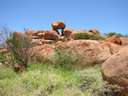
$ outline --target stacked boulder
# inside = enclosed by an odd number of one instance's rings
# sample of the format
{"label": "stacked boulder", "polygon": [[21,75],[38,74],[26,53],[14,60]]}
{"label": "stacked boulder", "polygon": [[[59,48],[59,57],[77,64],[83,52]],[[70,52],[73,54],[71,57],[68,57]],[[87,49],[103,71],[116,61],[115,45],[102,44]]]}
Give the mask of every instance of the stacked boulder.
{"label": "stacked boulder", "polygon": [[93,28],[94,29],[91,29],[87,32],[91,35],[96,34],[100,34],[100,33],[97,29]]}
{"label": "stacked boulder", "polygon": [[[40,45],[46,43],[51,43],[55,41],[62,40],[62,41],[66,40],[70,40],[71,38],[72,31],[68,29],[64,29],[66,28],[66,26],[63,22],[57,21],[55,22],[54,22],[51,24],[52,28],[51,30],[29,30],[25,32],[25,35],[27,35],[27,37],[31,39],[33,44],[38,45]],[[20,34],[22,33],[18,32],[16,33]],[[61,30],[61,32],[58,31]]]}
{"label": "stacked boulder", "polygon": [[[56,31],[57,33],[58,34],[62,36],[64,36],[64,30],[66,26],[63,22],[59,21],[56,21],[52,23],[52,30]],[[61,32],[60,34],[59,30],[60,28]]]}
{"label": "stacked boulder", "polygon": [[36,45],[41,45],[46,43],[50,44],[48,43],[53,43],[53,42],[58,40],[59,39],[59,35],[55,32],[57,31],[51,30],[36,30],[38,31],[34,30],[30,30],[26,32],[25,33],[29,39],[30,37],[31,39],[33,44]]}

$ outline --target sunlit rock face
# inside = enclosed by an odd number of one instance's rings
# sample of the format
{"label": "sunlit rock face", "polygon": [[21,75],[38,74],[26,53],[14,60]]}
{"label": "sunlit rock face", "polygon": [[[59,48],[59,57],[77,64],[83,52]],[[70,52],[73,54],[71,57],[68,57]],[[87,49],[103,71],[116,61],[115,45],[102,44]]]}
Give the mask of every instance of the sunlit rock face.
{"label": "sunlit rock face", "polygon": [[[127,93],[128,95],[128,53],[127,49],[128,51],[128,46],[127,46],[123,48],[118,52],[105,61],[102,65],[102,72],[104,80],[105,80],[113,84],[117,84],[122,87],[124,88],[124,89]],[[123,96],[125,96],[124,94]]]}

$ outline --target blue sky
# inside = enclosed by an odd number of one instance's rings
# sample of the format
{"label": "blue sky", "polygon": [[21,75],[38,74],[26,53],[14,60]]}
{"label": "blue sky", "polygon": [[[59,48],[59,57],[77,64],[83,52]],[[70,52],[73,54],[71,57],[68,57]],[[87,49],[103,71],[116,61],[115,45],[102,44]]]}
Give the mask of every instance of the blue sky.
{"label": "blue sky", "polygon": [[119,32],[124,34],[128,34],[128,0],[0,0],[0,26],[4,26],[6,25],[10,27],[10,28],[14,30],[21,31],[25,28],[40,29],[50,29],[51,27],[51,22],[60,20],[65,22],[68,28],[69,27],[75,29],[86,29],[95,28],[99,29],[102,33],[111,32]]}

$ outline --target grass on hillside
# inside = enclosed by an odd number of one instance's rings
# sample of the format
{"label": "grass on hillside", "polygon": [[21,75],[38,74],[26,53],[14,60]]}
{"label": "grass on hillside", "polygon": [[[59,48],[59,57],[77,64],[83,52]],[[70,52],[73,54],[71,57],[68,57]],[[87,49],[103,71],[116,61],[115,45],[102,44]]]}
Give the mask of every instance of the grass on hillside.
{"label": "grass on hillside", "polygon": [[[28,67],[27,71],[21,74],[17,74],[12,70],[8,68],[0,68],[0,96],[100,96],[102,85],[103,87],[102,77],[100,72],[100,68],[97,66],[87,68],[83,70],[71,70],[64,68],[59,68],[61,67],[55,68],[55,67],[44,64],[33,64]],[[103,96],[102,94],[101,96]]]}

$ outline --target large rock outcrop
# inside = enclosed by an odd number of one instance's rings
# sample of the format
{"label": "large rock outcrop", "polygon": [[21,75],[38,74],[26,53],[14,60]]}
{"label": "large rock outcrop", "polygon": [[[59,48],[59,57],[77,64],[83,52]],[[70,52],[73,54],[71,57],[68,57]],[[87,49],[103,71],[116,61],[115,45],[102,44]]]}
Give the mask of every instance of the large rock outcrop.
{"label": "large rock outcrop", "polygon": [[55,54],[55,50],[54,46],[53,46],[50,44],[44,44],[42,45],[34,46],[31,50],[31,56],[30,56],[32,60],[31,59],[32,62],[36,61],[34,62],[38,61],[41,62],[39,61],[47,60],[51,60],[52,58],[52,56],[53,58]]}
{"label": "large rock outcrop", "polygon": [[56,51],[56,50],[60,50],[60,52],[63,51],[61,52],[66,52],[72,56],[73,56],[74,59],[77,59],[74,66],[80,67],[80,68],[96,64],[103,62],[109,58],[111,56],[117,52],[121,47],[121,46],[111,43],[101,43],[95,40],[71,40],[66,42],[58,41],[57,43],[51,44],[46,44],[38,46],[35,46],[34,49],[34,55],[32,56],[36,56],[42,58],[43,61],[44,58],[48,58],[52,57],[52,60],[55,55]]}
{"label": "large rock outcrop", "polygon": [[[105,61],[102,65],[102,68],[103,78],[109,82],[115,84],[117,84],[123,87],[124,89],[125,91],[126,89],[127,94],[126,96],[128,95],[128,53],[127,49],[128,51],[128,46],[127,46],[123,48],[118,52]],[[125,96],[124,94],[123,96]]]}

